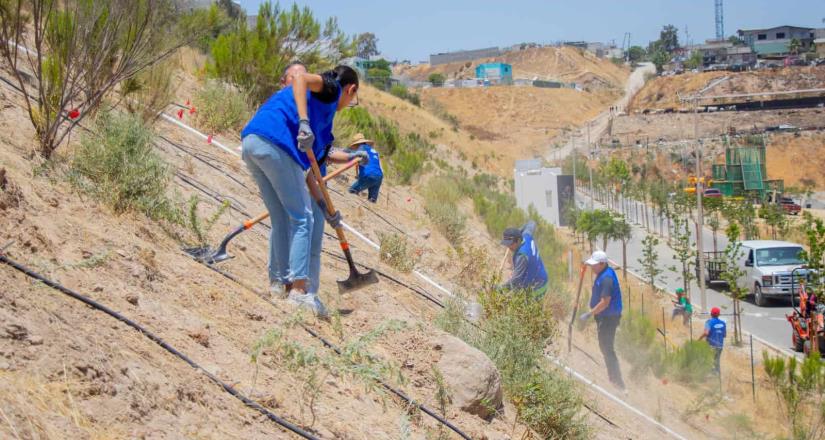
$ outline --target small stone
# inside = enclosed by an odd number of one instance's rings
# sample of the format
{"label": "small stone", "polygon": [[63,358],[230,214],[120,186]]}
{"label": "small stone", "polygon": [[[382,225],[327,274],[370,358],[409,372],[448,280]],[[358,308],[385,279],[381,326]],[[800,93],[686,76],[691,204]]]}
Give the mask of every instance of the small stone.
{"label": "small stone", "polygon": [[126,295],[126,301],[133,305],[133,306],[137,306],[139,302],[139,298],[137,294],[131,293]]}
{"label": "small stone", "polygon": [[20,325],[16,324],[8,324],[4,329],[7,336],[12,339],[19,340],[25,339],[28,334],[28,330],[24,327]]}
{"label": "small stone", "polygon": [[126,258],[128,255],[124,250],[120,249],[116,250],[116,253],[122,257]]}
{"label": "small stone", "polygon": [[247,312],[246,315],[247,319],[255,321],[261,321],[265,318],[263,316],[257,313],[251,312]]}
{"label": "small stone", "polygon": [[28,338],[29,343],[33,346],[36,346],[41,345],[44,343],[44,339],[40,336],[35,335]]}
{"label": "small stone", "polygon": [[426,240],[427,239],[429,239],[431,235],[431,231],[427,230],[426,230],[421,233],[421,237]]}
{"label": "small stone", "polygon": [[99,285],[95,285],[93,288],[93,291],[96,292],[102,292],[104,290],[103,286]]}
{"label": "small stone", "polygon": [[0,362],[0,371],[6,371],[11,369],[11,365],[7,362]]}
{"label": "small stone", "polygon": [[442,349],[442,345],[440,343],[436,343],[433,347],[434,350],[439,351]]}

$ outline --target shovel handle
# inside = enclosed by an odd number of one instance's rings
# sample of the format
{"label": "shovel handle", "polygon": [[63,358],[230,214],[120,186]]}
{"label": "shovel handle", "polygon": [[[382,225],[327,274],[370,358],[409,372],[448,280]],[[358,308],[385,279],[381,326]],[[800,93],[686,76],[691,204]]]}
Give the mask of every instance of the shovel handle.
{"label": "shovel handle", "polygon": [[568,353],[572,351],[572,335],[573,325],[575,321],[578,310],[578,305],[580,300],[584,277],[586,270],[586,266],[582,263],[580,270],[580,275],[578,284],[576,297],[573,309],[572,314],[568,327]]}
{"label": "shovel handle", "polygon": [[263,213],[262,213],[255,217],[251,219],[244,221],[243,225],[243,229],[246,230],[250,229],[252,226],[260,222],[270,216],[268,211]]}

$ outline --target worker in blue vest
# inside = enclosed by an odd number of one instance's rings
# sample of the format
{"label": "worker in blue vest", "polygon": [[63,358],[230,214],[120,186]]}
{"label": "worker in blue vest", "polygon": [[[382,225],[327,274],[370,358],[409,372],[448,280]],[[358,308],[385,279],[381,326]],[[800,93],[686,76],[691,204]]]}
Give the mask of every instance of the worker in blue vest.
{"label": "worker in blue vest", "polygon": [[536,222],[530,221],[521,228],[507,228],[504,232],[501,244],[509,248],[512,253],[513,272],[509,280],[496,288],[500,290],[517,290],[529,292],[535,300],[541,300],[546,293],[548,279],[545,267],[533,237],[536,227]]}
{"label": "worker in blue vest", "polygon": [[[339,66],[322,74],[296,73],[292,78],[292,84],[275,93],[261,106],[242,132],[242,157],[259,188],[272,222],[270,241],[269,276],[270,290],[274,292],[287,291],[290,302],[311,309],[318,317],[327,317],[326,309],[317,294],[307,291],[308,286],[311,234],[314,222],[312,199],[307,183],[313,180],[304,178],[311,165],[305,151],[311,149],[318,158],[333,140],[332,129],[335,114],[356,99],[359,83],[357,74],[351,67]],[[330,215],[322,208],[328,222],[334,227],[341,223],[340,211]]]}
{"label": "worker in blue vest", "polygon": [[621,320],[623,307],[621,290],[618,278],[614,270],[610,267],[607,254],[602,251],[595,251],[585,263],[590,267],[596,277],[594,281],[589,304],[590,310],[580,316],[581,321],[586,321],[592,316],[596,319],[599,346],[606,364],[609,380],[624,393],[627,393],[622,377],[619,363],[614,346],[616,332]]}
{"label": "worker in blue vest", "polygon": [[699,340],[706,339],[713,350],[715,355],[715,372],[720,376],[720,361],[726,335],[726,323],[719,318],[721,310],[717,307],[713,307],[711,310],[711,319],[706,321],[703,334],[700,336]]}
{"label": "worker in blue vest", "polygon": [[371,147],[374,145],[373,141],[365,138],[363,134],[357,133],[347,149],[349,153],[362,152],[368,154],[368,162],[364,165],[358,166],[358,178],[349,189],[349,193],[358,194],[364,190],[368,190],[368,200],[373,203],[377,203],[380,188],[383,180],[383,173],[381,168],[379,154]]}

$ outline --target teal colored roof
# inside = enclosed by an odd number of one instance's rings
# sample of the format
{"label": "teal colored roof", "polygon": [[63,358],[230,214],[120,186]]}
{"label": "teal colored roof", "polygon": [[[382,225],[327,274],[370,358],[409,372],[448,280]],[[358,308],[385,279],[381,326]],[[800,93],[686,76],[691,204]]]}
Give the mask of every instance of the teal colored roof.
{"label": "teal colored roof", "polygon": [[788,40],[783,42],[768,42],[764,43],[754,44],[753,48],[756,53],[760,55],[782,54],[790,52],[789,48],[789,44]]}

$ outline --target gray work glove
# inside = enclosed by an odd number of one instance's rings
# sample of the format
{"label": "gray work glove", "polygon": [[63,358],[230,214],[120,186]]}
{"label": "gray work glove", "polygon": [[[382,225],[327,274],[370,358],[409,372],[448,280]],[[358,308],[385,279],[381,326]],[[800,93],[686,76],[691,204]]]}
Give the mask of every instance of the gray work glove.
{"label": "gray work glove", "polygon": [[353,153],[352,153],[348,156],[348,160],[351,161],[356,158],[358,158],[361,166],[367,165],[369,161],[369,156],[367,152],[365,151],[357,151]]}
{"label": "gray work glove", "polygon": [[299,128],[297,137],[297,141],[298,147],[300,151],[305,152],[312,148],[315,138],[315,136],[310,126],[308,119],[301,119],[299,123]]}
{"label": "gray work glove", "polygon": [[332,228],[336,229],[342,226],[341,222],[343,219],[340,211],[336,211],[332,214],[329,214],[329,211],[325,201],[323,200],[315,201],[319,207],[322,211],[327,222]]}
{"label": "gray work glove", "polygon": [[580,315],[579,320],[582,321],[587,321],[592,316],[592,312],[588,311]]}

